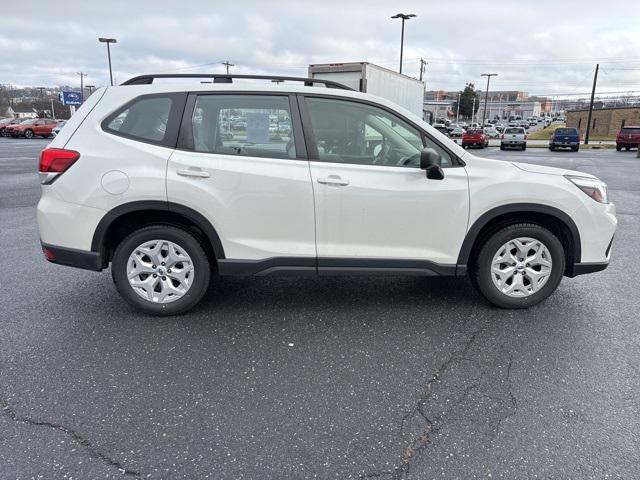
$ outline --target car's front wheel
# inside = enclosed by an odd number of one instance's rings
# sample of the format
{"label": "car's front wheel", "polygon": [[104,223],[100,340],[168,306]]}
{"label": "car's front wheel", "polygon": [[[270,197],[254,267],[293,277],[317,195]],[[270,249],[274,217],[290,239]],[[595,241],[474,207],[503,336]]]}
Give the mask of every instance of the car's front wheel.
{"label": "car's front wheel", "polygon": [[561,280],[565,269],[565,255],[563,246],[557,236],[544,227],[533,224],[516,224],[501,229],[489,237],[480,249],[472,269],[475,283],[485,298],[495,305],[504,308],[526,308],[541,302],[554,292]]}
{"label": "car's front wheel", "polygon": [[183,229],[165,225],[153,225],[141,229],[131,234],[120,243],[113,256],[112,265],[112,276],[117,289],[124,299],[134,307],[148,314],[165,316],[183,313],[195,306],[204,295],[209,285],[211,269],[208,257],[198,239]]}
{"label": "car's front wheel", "polygon": [[26,129],[24,133],[25,138],[30,139],[34,137],[34,132],[30,129]]}

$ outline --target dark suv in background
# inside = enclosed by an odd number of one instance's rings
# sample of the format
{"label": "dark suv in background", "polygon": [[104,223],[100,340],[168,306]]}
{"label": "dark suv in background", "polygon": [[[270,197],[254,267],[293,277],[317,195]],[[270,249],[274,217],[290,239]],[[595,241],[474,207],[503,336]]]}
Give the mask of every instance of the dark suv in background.
{"label": "dark suv in background", "polygon": [[623,148],[630,151],[630,148],[637,148],[640,144],[640,126],[630,126],[626,127],[622,127],[617,136],[616,141],[616,150],[619,151]]}
{"label": "dark suv in background", "polygon": [[549,144],[549,150],[554,151],[558,148],[571,148],[572,151],[579,151],[580,137],[579,131],[575,128],[557,128],[551,136]]}

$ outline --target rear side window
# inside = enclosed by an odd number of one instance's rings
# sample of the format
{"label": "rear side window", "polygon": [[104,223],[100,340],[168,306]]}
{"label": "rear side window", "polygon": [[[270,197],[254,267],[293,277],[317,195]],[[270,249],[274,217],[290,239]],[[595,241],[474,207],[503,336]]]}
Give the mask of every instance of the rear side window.
{"label": "rear side window", "polygon": [[193,149],[197,152],[258,157],[296,159],[296,146],[294,141],[288,96],[262,95],[238,95],[208,94],[197,97],[192,117]]}
{"label": "rear side window", "polygon": [[106,118],[102,123],[102,128],[109,133],[140,141],[166,146],[175,146],[179,124],[179,117],[183,108],[186,94],[178,93],[169,94],[147,95],[139,97],[126,104]]}

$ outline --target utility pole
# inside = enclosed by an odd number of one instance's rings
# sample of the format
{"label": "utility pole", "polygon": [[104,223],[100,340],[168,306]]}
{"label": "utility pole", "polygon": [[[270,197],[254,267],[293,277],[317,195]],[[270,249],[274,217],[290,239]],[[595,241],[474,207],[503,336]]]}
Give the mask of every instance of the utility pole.
{"label": "utility pole", "polygon": [[592,90],[591,94],[589,111],[585,135],[585,139],[584,144],[587,145],[589,141],[589,137],[591,125],[593,109],[594,99],[596,86],[599,67],[599,63],[596,66],[594,77]]}
{"label": "utility pole", "polygon": [[459,118],[460,100],[461,95],[459,92],[458,97],[457,103],[456,120],[456,125],[460,124],[459,123]]}
{"label": "utility pole", "polygon": [[420,73],[419,80],[422,81],[423,81],[423,74],[425,70],[427,63],[423,58],[420,58]]}
{"label": "utility pole", "polygon": [[499,74],[493,73],[489,73],[487,74],[481,74],[481,76],[486,76],[487,78],[487,83],[485,96],[485,100],[481,126],[483,129],[484,125],[486,116],[487,107],[488,95],[490,78],[493,76],[497,76]]}
{"label": "utility pole", "polygon": [[227,61],[221,63],[226,67],[226,73],[229,74],[230,72],[230,67],[236,66],[234,65],[236,64],[229,63],[228,59]]}
{"label": "utility pole", "polygon": [[84,102],[84,77],[88,75],[82,72],[77,72],[78,76],[79,74],[81,79],[80,81],[81,85],[80,87],[81,92],[81,102]]}
{"label": "utility pole", "polygon": [[91,95],[94,89],[96,88],[95,85],[86,85],[86,87],[89,91],[89,95]]}
{"label": "utility pole", "polygon": [[474,119],[475,109],[476,99],[474,95],[473,101],[472,112],[471,123],[473,123]]}
{"label": "utility pole", "polygon": [[55,112],[53,99],[51,99],[51,105],[52,119],[56,120],[54,119],[56,118],[55,116]]}
{"label": "utility pole", "polygon": [[402,73],[403,53],[404,31],[404,27],[405,21],[416,16],[415,14],[407,14],[399,13],[391,17],[391,19],[402,18],[401,43],[400,50],[400,54],[399,73]]}

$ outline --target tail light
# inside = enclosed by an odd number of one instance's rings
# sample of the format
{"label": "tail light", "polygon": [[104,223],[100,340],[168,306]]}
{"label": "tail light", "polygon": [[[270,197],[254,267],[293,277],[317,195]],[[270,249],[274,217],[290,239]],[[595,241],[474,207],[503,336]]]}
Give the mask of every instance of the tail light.
{"label": "tail light", "polygon": [[54,148],[48,148],[41,151],[39,166],[39,173],[63,173],[75,163],[79,159],[80,155],[77,151]]}

